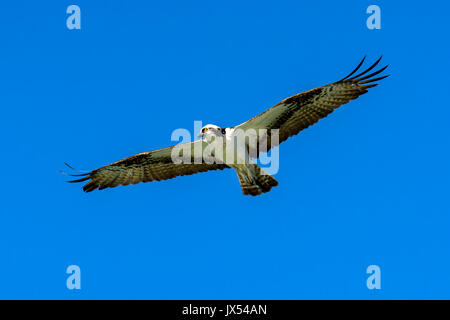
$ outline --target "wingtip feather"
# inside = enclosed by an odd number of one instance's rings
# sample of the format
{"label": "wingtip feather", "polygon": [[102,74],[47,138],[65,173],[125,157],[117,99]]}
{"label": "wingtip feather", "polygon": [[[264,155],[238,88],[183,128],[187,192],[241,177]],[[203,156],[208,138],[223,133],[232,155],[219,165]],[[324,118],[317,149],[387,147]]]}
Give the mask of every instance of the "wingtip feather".
{"label": "wingtip feather", "polygon": [[346,80],[355,80],[360,77],[367,73],[377,66],[378,64],[381,60],[383,56],[380,56],[371,66],[364,71]]}
{"label": "wingtip feather", "polygon": [[366,58],[366,54],[361,61],[353,71],[345,77],[338,81],[336,82],[340,82],[345,80],[351,76],[356,72],[357,72],[364,62]]}

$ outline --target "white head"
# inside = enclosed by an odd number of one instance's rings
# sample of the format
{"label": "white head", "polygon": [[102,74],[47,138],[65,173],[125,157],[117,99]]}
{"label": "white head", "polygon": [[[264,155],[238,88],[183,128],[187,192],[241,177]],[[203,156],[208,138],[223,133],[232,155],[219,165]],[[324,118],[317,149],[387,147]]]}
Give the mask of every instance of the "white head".
{"label": "white head", "polygon": [[199,138],[204,138],[209,141],[212,136],[218,137],[222,137],[224,134],[224,129],[222,129],[218,126],[210,124],[208,124],[203,127],[198,135]]}

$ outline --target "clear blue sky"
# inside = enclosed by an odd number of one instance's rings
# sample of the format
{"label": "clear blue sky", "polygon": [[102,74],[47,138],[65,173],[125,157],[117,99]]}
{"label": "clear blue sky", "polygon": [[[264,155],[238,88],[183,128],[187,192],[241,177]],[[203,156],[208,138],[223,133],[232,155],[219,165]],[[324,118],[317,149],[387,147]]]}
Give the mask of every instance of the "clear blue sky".
{"label": "clear blue sky", "polygon": [[[448,2],[398,1],[80,1],[0,1],[0,56],[2,171],[0,218],[0,298],[21,298],[278,299],[338,299],[450,298],[450,252],[448,91],[449,75],[448,13],[450,9]],[[68,184],[59,172],[65,161],[80,169],[93,169],[136,153],[169,146],[171,132],[178,127],[192,129],[194,120],[229,126],[241,123],[290,95],[340,79],[353,69],[365,54],[372,61],[382,54],[392,76],[365,95],[280,146],[280,171],[275,177],[281,184],[268,194],[254,198],[242,196],[235,172],[210,172],[163,182],[141,184],[85,194],[79,184]],[[81,266],[81,291],[66,289],[66,267],[73,264]],[[81,30],[66,29],[66,7],[73,3],[81,7]],[[381,290],[366,289],[366,268],[373,264],[381,267]],[[368,30],[366,8],[373,3],[381,6],[381,30]]]}

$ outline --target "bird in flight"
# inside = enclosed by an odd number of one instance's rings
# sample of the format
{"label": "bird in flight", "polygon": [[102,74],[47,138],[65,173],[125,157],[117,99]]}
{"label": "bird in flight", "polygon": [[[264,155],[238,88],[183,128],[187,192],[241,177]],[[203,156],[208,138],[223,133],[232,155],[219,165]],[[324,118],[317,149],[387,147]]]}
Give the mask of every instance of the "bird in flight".
{"label": "bird in flight", "polygon": [[[178,176],[189,175],[212,170],[234,169],[237,173],[243,194],[255,196],[268,192],[279,182],[251,160],[258,157],[262,148],[266,152],[275,146],[317,122],[331,113],[337,108],[366,93],[371,88],[377,86],[376,82],[390,75],[375,77],[385,70],[387,66],[370,73],[380,62],[381,57],[373,64],[363,71],[354,75],[364,63],[365,56],[355,69],[343,79],[287,98],[253,118],[237,126],[224,128],[214,125],[205,125],[198,135],[202,139],[180,145],[137,154],[91,171],[80,174],[70,174],[79,178],[68,182],[88,182],[82,187],[85,192],[144,182],[167,180]],[[227,152],[230,153],[228,146],[233,144],[230,142],[243,132],[249,132],[249,139],[244,139],[243,145],[229,161]],[[180,153],[185,161],[174,161],[174,153],[177,147],[182,149]],[[205,148],[214,147],[212,152],[205,156]]]}

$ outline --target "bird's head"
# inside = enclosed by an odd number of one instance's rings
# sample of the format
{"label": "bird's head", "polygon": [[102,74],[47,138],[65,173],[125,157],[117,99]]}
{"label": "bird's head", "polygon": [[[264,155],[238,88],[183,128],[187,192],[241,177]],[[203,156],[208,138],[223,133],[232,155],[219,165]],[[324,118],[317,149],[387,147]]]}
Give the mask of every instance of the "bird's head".
{"label": "bird's head", "polygon": [[222,129],[218,126],[210,124],[203,126],[198,136],[199,138],[203,138],[209,141],[212,136],[218,137],[222,137],[224,134],[224,130]]}

